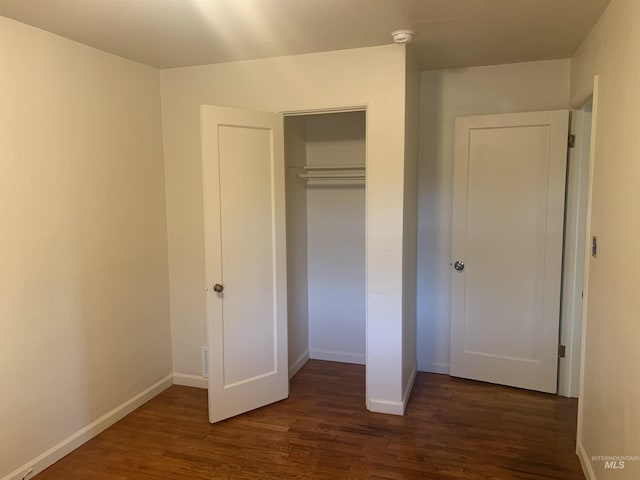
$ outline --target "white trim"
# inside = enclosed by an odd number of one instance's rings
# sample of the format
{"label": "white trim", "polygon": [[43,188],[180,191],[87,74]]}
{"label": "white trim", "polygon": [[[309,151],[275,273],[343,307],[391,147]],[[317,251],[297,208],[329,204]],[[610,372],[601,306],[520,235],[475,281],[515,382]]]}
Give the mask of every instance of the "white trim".
{"label": "white trim", "polygon": [[133,411],[159,394],[173,384],[173,375],[169,374],[165,377],[140,393],[100,417],[88,425],[74,433],[37,457],[29,461],[14,471],[3,477],[0,480],[20,480],[30,468],[34,470],[29,477],[36,475],[117,422]]}
{"label": "white trim", "polygon": [[386,400],[371,399],[369,402],[368,409],[372,412],[378,413],[398,415],[402,416],[404,413],[403,402],[386,401]]}
{"label": "white trim", "polygon": [[[579,399],[577,417],[577,422],[576,445],[582,445],[583,413],[585,400],[584,391],[584,387],[586,351],[586,343],[588,323],[588,310],[590,263],[591,258],[590,253],[590,248],[585,248],[584,287],[583,294],[582,331],[581,346],[580,351],[581,355],[580,364]],[[592,120],[591,139],[589,163],[589,177],[588,192],[586,236],[586,244],[590,246],[592,211],[593,179],[595,159],[597,126],[598,118],[599,84],[599,76],[594,74],[592,102]]]}
{"label": "white trim", "polygon": [[307,350],[301,354],[289,368],[289,379],[293,378],[309,359],[310,355],[308,350]]}
{"label": "white trim", "polygon": [[584,474],[587,480],[596,480],[596,477],[590,462],[589,457],[582,444],[577,444],[577,455],[579,459]]}
{"label": "white trim", "polygon": [[418,362],[418,371],[422,372],[426,372],[439,374],[450,375],[450,364],[446,363],[436,363]]}
{"label": "white trim", "polygon": [[173,373],[173,384],[183,386],[199,388],[206,389],[208,388],[208,379],[204,377],[196,375]]}
{"label": "white trim", "polygon": [[310,360],[311,359],[355,364],[366,365],[366,358],[365,354],[358,354],[346,352],[323,350],[310,350],[309,355]]}
{"label": "white trim", "polygon": [[402,402],[402,414],[404,415],[408,401],[410,397],[415,381],[417,373],[417,365],[414,365],[413,369],[410,375],[409,381],[403,393]]}

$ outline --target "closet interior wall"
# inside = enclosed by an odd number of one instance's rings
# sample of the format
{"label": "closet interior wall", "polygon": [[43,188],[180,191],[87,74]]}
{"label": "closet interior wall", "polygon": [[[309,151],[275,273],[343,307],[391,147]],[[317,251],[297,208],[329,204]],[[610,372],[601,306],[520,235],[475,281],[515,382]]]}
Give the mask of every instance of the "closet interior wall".
{"label": "closet interior wall", "polygon": [[290,374],[294,375],[308,358],[364,364],[366,348],[365,325],[366,300],[365,277],[365,188],[364,181],[341,179],[317,181],[302,179],[299,175],[325,175],[327,167],[342,167],[330,173],[348,177],[359,174],[343,167],[364,166],[366,161],[366,115],[363,111],[285,117],[285,152],[287,168],[287,234],[289,353]]}

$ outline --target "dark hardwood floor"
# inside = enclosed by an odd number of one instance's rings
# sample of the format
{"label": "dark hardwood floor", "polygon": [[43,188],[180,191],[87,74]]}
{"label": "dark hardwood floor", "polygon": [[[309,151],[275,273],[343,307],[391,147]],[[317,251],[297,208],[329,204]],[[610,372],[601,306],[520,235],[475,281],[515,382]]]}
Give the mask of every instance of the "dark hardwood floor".
{"label": "dark hardwood floor", "polygon": [[406,414],[402,417],[370,413],[364,408],[364,366],[310,360],[292,381],[289,399],[214,425],[207,422],[207,394],[205,390],[173,386],[36,477],[40,480],[167,479],[567,479],[584,479],[574,450],[577,401],[560,397],[419,372]]}

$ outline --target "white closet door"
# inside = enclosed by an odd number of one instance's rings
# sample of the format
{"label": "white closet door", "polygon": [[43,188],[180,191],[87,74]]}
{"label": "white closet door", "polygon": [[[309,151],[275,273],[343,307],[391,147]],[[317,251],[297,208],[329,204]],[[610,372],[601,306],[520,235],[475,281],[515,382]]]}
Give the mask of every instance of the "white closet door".
{"label": "white closet door", "polygon": [[563,234],[564,202],[568,125],[568,110],[512,114],[460,117],[456,119],[453,204],[452,291],[451,375],[548,392],[556,393]]}
{"label": "white closet door", "polygon": [[286,398],[288,390],[286,295],[286,251],[283,120],[279,114],[247,111],[204,105],[201,109],[207,308],[209,355],[209,418],[212,423]]}

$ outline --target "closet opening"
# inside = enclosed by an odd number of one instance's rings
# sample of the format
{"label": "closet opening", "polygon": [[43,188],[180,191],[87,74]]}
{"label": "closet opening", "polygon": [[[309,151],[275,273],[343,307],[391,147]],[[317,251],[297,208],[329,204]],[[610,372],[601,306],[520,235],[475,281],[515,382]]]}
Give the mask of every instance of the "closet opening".
{"label": "closet opening", "polygon": [[366,110],[357,111],[285,115],[286,214],[287,232],[288,318],[289,378],[293,377],[309,358],[365,365],[366,359],[365,193],[366,149]]}

